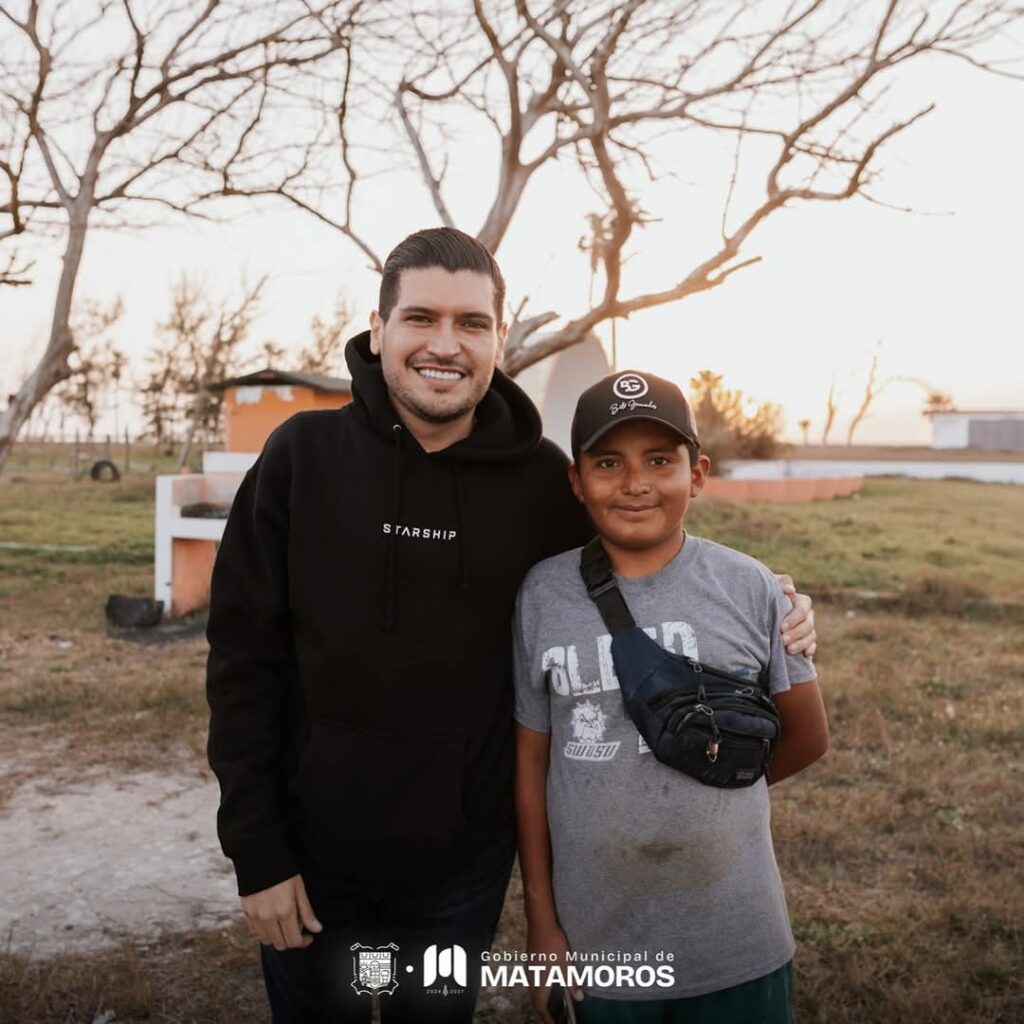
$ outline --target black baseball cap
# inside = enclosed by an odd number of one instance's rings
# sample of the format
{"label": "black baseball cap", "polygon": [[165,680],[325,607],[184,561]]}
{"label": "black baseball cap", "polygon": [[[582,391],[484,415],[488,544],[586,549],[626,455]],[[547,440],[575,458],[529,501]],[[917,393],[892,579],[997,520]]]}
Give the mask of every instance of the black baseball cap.
{"label": "black baseball cap", "polygon": [[680,388],[670,380],[633,370],[625,370],[607,376],[583,392],[578,399],[571,427],[571,444],[574,460],[581,451],[586,451],[603,435],[621,423],[635,419],[643,419],[661,423],[676,431],[685,442],[699,445],[696,423],[691,408]]}

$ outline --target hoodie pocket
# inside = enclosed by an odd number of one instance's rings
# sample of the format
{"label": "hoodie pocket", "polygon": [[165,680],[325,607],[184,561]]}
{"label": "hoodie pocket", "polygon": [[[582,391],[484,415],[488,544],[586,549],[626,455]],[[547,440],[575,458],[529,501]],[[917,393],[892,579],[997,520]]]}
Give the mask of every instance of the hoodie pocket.
{"label": "hoodie pocket", "polygon": [[395,855],[429,857],[443,854],[455,842],[466,821],[462,811],[463,741],[432,736],[368,734],[328,720],[315,719],[299,768],[290,787],[297,804],[300,836],[309,854],[325,867],[344,872],[379,868]]}

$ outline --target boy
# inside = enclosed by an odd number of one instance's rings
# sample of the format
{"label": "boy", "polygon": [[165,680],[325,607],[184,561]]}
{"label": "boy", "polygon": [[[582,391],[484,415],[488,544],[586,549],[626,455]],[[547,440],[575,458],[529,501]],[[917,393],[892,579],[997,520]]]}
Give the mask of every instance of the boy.
{"label": "boy", "polygon": [[[530,953],[574,954],[576,963],[622,962],[596,954],[645,954],[647,964],[671,963],[673,978],[650,987],[589,987],[576,1010],[582,1024],[676,1022],[691,1024],[785,1024],[792,1021],[791,967],[794,945],[770,834],[766,781],[740,789],[715,789],[655,760],[623,707],[606,628],[580,577],[578,549],[544,560],[531,570],[518,595],[515,624],[517,752],[516,801]],[[782,726],[766,780],[771,784],[809,765],[827,749],[827,724],[813,664],[802,656],[787,656],[779,638],[779,624],[790,609],[777,581],[762,564],[738,552],[684,533],[683,522],[689,502],[704,486],[711,464],[701,452],[692,413],[678,386],[652,375],[630,371],[606,377],[580,396],[573,423],[570,483],[597,528],[631,615],[667,650],[751,679],[764,671]],[[536,989],[533,1006],[549,1022],[547,989]]]}

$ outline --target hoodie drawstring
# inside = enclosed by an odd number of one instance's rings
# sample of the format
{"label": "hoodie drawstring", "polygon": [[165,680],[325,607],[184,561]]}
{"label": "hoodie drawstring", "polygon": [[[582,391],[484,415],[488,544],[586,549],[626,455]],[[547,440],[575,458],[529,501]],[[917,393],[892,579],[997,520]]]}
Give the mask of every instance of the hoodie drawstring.
{"label": "hoodie drawstring", "polygon": [[[392,632],[396,627],[397,579],[397,526],[401,521],[401,454],[402,448],[401,437],[403,426],[396,422],[392,427],[394,442],[394,457],[393,461],[391,530],[388,536],[386,570],[386,592],[385,629]],[[466,549],[465,528],[466,523],[464,486],[459,466],[457,462],[452,465],[455,488],[456,520],[456,534],[459,546],[459,574],[461,590],[470,591],[470,574]]]}
{"label": "hoodie drawstring", "polygon": [[460,569],[460,579],[461,587],[465,592],[470,589],[469,570],[464,532],[465,531],[464,496],[463,483],[458,462],[453,464],[456,496],[456,525],[459,547]]}
{"label": "hoodie drawstring", "polygon": [[391,530],[389,534],[387,552],[387,580],[385,629],[390,631],[395,628],[396,620],[397,534],[396,524],[400,523],[401,482],[401,441],[402,425],[396,422],[392,427],[394,442]]}

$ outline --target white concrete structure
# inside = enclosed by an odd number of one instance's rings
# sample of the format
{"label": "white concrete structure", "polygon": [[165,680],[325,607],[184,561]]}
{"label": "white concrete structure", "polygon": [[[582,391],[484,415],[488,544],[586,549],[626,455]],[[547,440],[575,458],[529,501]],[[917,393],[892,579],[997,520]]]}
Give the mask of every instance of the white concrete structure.
{"label": "white concrete structure", "polygon": [[[156,477],[155,512],[155,545],[154,598],[164,602],[165,618],[175,613],[172,600],[172,587],[175,571],[174,542],[181,540],[220,541],[224,531],[227,518],[204,518],[181,516],[182,506],[203,502],[230,505],[245,472],[229,472],[165,475]],[[189,566],[180,566],[179,571],[189,572]]]}
{"label": "white concrete structure", "polygon": [[208,451],[203,453],[202,460],[202,473],[222,473],[226,472],[243,474],[255,463],[259,453],[255,452],[242,452]]}
{"label": "white concrete structure", "polygon": [[584,389],[611,373],[612,369],[599,339],[593,334],[581,342],[533,365],[519,374],[515,381],[533,400],[541,414],[545,436],[556,443],[568,454],[570,450],[570,427],[577,399]]}
{"label": "white concrete structure", "polygon": [[734,479],[759,479],[842,477],[860,474],[866,476],[894,475],[920,479],[942,479],[952,477],[988,482],[998,482],[1024,485],[1024,462],[993,462],[958,460],[856,460],[793,459],[789,460],[736,460],[729,463],[725,476]]}
{"label": "white concrete structure", "polygon": [[932,447],[937,449],[950,448],[975,448],[991,450],[1024,450],[1024,411],[1004,410],[948,410],[929,413],[932,423],[933,434]]}

